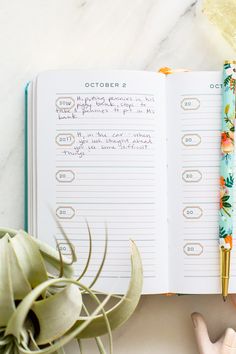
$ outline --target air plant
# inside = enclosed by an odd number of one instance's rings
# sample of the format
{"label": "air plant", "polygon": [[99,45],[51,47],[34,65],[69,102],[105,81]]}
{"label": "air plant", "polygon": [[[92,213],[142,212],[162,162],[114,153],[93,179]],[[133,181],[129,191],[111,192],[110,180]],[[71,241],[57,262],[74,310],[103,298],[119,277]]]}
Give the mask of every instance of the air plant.
{"label": "air plant", "polygon": [[[83,277],[88,269],[92,253],[92,239],[90,229],[88,225],[89,247],[87,262],[81,274],[77,279],[73,277],[73,263],[76,259],[74,250],[63,229],[61,230],[71,250],[72,259],[63,259],[59,246],[58,251],[23,231],[18,231],[10,229],[0,229],[0,354],[43,354],[56,353],[61,354],[65,353],[63,346],[76,337],[81,353],[83,352],[81,342],[85,338],[94,338],[100,354],[105,354],[106,350],[100,337],[107,333],[109,338],[109,352],[113,354],[112,330],[118,327],[128,320],[138,304],[142,288],[142,265],[140,256],[135,243],[131,241],[131,274],[130,283],[126,294],[120,297],[112,294],[100,294],[93,287],[102,272],[107,252],[107,235],[106,238],[103,259],[95,277],[89,286],[83,285]],[[86,297],[92,299],[96,306],[91,310],[85,302]],[[118,301],[107,309],[107,305],[113,297]]]}

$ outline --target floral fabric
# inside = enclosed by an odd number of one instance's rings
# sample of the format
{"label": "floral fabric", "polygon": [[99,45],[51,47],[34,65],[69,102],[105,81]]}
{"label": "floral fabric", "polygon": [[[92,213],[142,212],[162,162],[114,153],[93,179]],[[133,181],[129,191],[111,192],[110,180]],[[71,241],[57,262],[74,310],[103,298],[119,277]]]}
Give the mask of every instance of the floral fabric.
{"label": "floral fabric", "polygon": [[236,82],[236,61],[234,62],[225,62],[223,73],[223,103],[221,141],[221,150],[220,173],[220,209],[219,234],[220,246],[227,249],[232,249],[233,221],[233,199],[234,177],[234,142],[235,120],[235,104]]}

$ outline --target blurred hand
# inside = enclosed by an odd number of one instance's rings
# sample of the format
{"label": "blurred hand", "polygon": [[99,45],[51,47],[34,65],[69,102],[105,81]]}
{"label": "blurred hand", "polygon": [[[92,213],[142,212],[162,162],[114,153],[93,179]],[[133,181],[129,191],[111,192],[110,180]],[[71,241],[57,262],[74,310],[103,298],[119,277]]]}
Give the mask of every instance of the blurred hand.
{"label": "blurred hand", "polygon": [[200,313],[194,313],[191,315],[194,328],[199,351],[200,354],[236,354],[236,332],[232,328],[228,328],[217,342],[212,343],[209,337],[207,326],[204,319]]}

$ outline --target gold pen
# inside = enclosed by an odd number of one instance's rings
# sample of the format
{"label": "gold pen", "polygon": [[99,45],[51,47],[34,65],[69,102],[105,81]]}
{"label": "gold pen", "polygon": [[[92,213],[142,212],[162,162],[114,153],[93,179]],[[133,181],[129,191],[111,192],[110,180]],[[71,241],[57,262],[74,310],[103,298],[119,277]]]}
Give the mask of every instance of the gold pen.
{"label": "gold pen", "polygon": [[235,114],[236,111],[235,106],[236,80],[236,61],[225,61],[223,69],[223,78],[222,93],[223,101],[222,118],[221,141],[220,173],[220,198],[219,237],[221,261],[221,280],[223,301],[225,301],[228,295],[230,276],[230,255],[233,244],[233,206],[234,202],[233,198],[234,182],[234,148]]}
{"label": "gold pen", "polygon": [[228,293],[229,285],[230,267],[230,254],[231,250],[229,249],[221,248],[221,269],[222,295],[224,301],[226,301],[226,300]]}
{"label": "gold pen", "polygon": [[233,245],[233,227],[234,181],[235,178],[234,173],[234,136],[235,124],[236,84],[236,61],[225,61],[223,72],[223,83],[222,87],[223,99],[223,104],[221,124],[222,124],[221,133],[221,146],[220,169],[220,208],[219,229],[219,233],[221,264],[221,278],[222,294],[224,301],[226,300],[229,288],[230,268],[230,255]]}

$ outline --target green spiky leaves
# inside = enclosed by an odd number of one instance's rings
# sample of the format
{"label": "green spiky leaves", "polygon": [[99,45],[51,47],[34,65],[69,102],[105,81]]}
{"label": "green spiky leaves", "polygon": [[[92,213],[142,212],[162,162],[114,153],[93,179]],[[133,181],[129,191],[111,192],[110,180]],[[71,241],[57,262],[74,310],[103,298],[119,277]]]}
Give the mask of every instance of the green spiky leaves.
{"label": "green spiky leaves", "polygon": [[[83,277],[88,269],[92,253],[92,238],[90,229],[88,224],[89,249],[87,262],[78,279],[72,278],[73,270],[73,262],[64,259],[59,252],[22,231],[0,229],[0,352],[4,354],[10,353],[15,354],[48,354],[53,353],[64,354],[63,346],[76,337],[82,350],[81,339],[86,338],[94,338],[99,352],[105,354],[105,349],[100,336],[108,333],[109,341],[109,353],[113,352],[112,338],[111,331],[126,322],[135,310],[141,294],[143,277],[141,259],[135,243],[131,242],[131,275],[129,287],[126,295],[120,297],[109,294],[103,294],[103,300],[93,288],[102,271],[107,252],[107,231],[105,241],[104,254],[96,275],[89,286],[83,285]],[[84,298],[89,296],[95,304],[92,311],[85,305]],[[105,306],[112,297],[119,299],[107,310]],[[63,230],[61,230],[72,251],[73,247]],[[54,271],[52,275],[49,271],[48,264]],[[76,259],[72,252],[72,261]]]}

